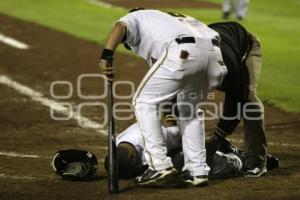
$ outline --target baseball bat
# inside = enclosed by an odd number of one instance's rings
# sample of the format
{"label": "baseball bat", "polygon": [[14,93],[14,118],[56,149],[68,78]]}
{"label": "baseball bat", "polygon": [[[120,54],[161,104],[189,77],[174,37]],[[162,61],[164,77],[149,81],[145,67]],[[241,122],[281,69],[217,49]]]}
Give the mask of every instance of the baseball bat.
{"label": "baseball bat", "polygon": [[[108,76],[108,113],[109,127],[108,146],[109,164],[108,173],[109,171],[108,178],[108,184],[109,192],[112,193],[118,193],[119,191],[118,171],[117,158],[115,130],[114,112],[113,107],[114,103],[113,94],[113,83],[112,76]],[[112,67],[112,61],[109,61],[108,64],[109,67]]]}

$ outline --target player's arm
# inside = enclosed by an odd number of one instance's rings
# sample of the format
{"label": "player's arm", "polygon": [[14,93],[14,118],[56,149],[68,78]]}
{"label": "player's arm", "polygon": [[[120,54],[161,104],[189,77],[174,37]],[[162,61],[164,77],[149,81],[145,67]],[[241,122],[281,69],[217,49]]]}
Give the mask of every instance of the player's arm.
{"label": "player's arm", "polygon": [[117,22],[114,26],[109,34],[106,42],[105,49],[108,49],[114,51],[121,42],[125,34],[126,30],[126,26],[125,24],[121,22]]}
{"label": "player's arm", "polygon": [[115,72],[114,68],[112,66],[113,57],[115,49],[116,49],[121,42],[125,35],[126,31],[126,26],[125,24],[121,22],[117,22],[112,29],[108,35],[106,43],[104,49],[103,49],[99,65],[101,73],[105,74],[106,75],[113,76],[113,75]]}

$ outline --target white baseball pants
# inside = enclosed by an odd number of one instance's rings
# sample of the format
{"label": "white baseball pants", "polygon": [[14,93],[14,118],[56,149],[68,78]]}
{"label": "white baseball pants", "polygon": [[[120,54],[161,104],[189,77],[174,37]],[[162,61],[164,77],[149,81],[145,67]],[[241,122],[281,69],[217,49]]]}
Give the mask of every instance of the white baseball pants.
{"label": "white baseball pants", "polygon": [[224,0],[223,3],[223,12],[225,13],[229,13],[233,11],[235,7],[237,16],[242,17],[242,18],[246,17],[246,16],[248,9],[249,0]]}
{"label": "white baseball pants", "polygon": [[182,135],[183,148],[185,159],[185,165],[184,170],[189,170],[193,176],[202,175],[208,175],[209,169],[206,164],[204,119],[203,115],[197,118],[197,105],[201,100],[205,98],[208,91],[220,84],[227,71],[226,67],[221,64],[222,56],[219,48],[212,45],[210,40],[200,41],[196,38],[196,43],[177,44],[174,40],[163,54],[151,68],[145,76],[138,88],[133,99],[133,103],[136,117],[140,127],[143,138],[145,150],[145,157],[151,169],[158,170],[162,170],[173,166],[171,160],[167,155],[167,149],[163,138],[158,108],[161,103],[169,100],[177,95],[177,100],[180,117],[180,127]]}

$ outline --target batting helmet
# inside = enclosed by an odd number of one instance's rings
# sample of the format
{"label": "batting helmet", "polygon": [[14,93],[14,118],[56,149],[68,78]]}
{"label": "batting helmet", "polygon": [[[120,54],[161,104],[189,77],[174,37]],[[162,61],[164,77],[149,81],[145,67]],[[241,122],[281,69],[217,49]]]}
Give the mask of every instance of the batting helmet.
{"label": "batting helmet", "polygon": [[68,180],[87,180],[91,178],[95,173],[97,169],[98,164],[96,156],[91,152],[83,150],[71,149],[67,149],[65,150],[61,150],[55,153],[51,164],[54,171],[60,178]]}

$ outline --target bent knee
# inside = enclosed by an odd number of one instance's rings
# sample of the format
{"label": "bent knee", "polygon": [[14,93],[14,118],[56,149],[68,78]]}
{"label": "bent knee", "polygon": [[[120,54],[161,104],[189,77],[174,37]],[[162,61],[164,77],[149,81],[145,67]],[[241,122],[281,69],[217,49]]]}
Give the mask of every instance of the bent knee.
{"label": "bent knee", "polygon": [[252,46],[250,51],[248,55],[251,56],[253,56],[262,57],[261,44],[261,43],[260,39],[256,36],[252,34],[251,33],[252,41]]}

